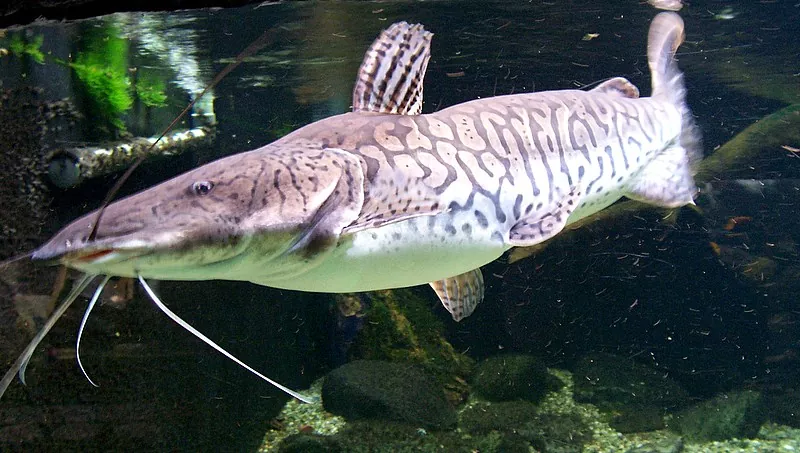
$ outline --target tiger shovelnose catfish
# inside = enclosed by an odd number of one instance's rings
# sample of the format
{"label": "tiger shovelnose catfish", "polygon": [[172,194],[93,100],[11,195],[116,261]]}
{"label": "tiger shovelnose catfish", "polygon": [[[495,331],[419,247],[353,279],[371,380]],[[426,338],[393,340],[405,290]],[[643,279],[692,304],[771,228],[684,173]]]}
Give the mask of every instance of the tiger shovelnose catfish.
{"label": "tiger shovelnose catfish", "polygon": [[430,55],[431,34],[420,25],[398,23],[385,30],[370,47],[359,70],[353,95],[353,112],[317,121],[259,149],[223,158],[109,205],[90,241],[96,211],[74,221],[32,254],[34,259],[53,260],[91,275],[123,276],[172,280],[241,280],[277,288],[317,292],[354,292],[430,284],[456,321],[468,316],[483,297],[483,279],[479,268],[513,247],[534,245],[557,235],[566,225],[605,208],[623,196],[664,207],[677,207],[692,203],[696,191],[692,169],[702,152],[698,133],[685,100],[683,77],[673,57],[684,36],[683,21],[676,13],[659,13],[650,26],[647,54],[652,80],[652,97],[640,98],[638,89],[623,78],[612,78],[590,91],[568,90],[499,96],[462,103],[434,113],[421,114],[423,79]]}

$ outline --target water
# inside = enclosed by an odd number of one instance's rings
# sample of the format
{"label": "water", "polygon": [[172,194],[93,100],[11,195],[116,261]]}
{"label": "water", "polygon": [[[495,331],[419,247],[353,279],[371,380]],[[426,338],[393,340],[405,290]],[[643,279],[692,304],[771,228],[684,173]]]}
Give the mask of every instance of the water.
{"label": "water", "polygon": [[[624,76],[648,94],[649,78],[644,54],[647,26],[656,11],[644,2],[575,2],[290,3],[227,9],[150,14],[132,13],[63,24],[40,24],[6,32],[0,47],[11,48],[12,39],[34,44],[40,35],[43,64],[36,63],[35,51],[0,58],[3,89],[39,86],[41,94],[14,97],[17,103],[70,99],[82,116],[59,115],[44,133],[40,150],[37,132],[28,137],[5,123],[6,148],[33,158],[30,163],[6,156],[4,181],[18,181],[3,188],[4,257],[28,251],[78,215],[98,206],[115,176],[103,176],[66,191],[41,184],[40,153],[127,138],[114,125],[121,122],[129,135],[154,136],[201,86],[267,28],[275,28],[274,40],[221,82],[184,128],[217,122],[215,143],[142,167],[122,190],[130,193],[224,155],[255,148],[307,123],[348,110],[354,76],[366,48],[381,29],[398,20],[422,23],[436,34],[425,84],[425,113],[480,97],[529,91],[588,87],[611,76]],[[780,398],[797,391],[800,313],[797,294],[798,167],[795,142],[773,143],[774,131],[750,144],[765,147],[756,157],[730,165],[704,188],[697,211],[685,208],[671,215],[652,209],[565,235],[531,258],[511,264],[504,259],[484,267],[488,297],[471,317],[455,325],[426,286],[410,293],[426,301],[455,349],[477,360],[507,352],[534,354],[552,368],[571,370],[588,351],[611,353],[658,369],[683,386],[695,401],[748,387]],[[139,295],[134,300],[106,304],[91,317],[82,346],[84,362],[100,389],[87,385],[74,363],[74,339],[82,308],[77,304],[49,335],[30,365],[27,388],[14,383],[0,404],[0,440],[7,445],[142,449],[163,448],[255,450],[266,432],[286,422],[274,419],[286,400],[280,393],[218,356],[172,324]],[[754,122],[800,100],[800,39],[792,26],[800,19],[800,6],[793,1],[755,2],[696,1],[682,10],[688,36],[678,55],[688,83],[689,102],[702,130],[707,156]],[[229,282],[162,282],[159,291],[163,299],[193,325],[266,374],[294,388],[303,388],[346,359],[342,337],[351,340],[360,323],[342,322],[331,296],[295,293]],[[3,273],[2,363],[11,362],[47,313],[48,297],[20,301],[19,295],[50,294],[56,270],[20,264]],[[146,86],[148,78],[167,96],[165,106],[148,108],[139,100],[121,114],[93,103],[76,70],[63,61],[84,62],[78,55],[107,55],[103,63],[116,79]],[[28,110],[3,106],[18,121]],[[736,14],[726,20],[714,15],[728,6]],[[798,129],[796,117],[785,132]]]}

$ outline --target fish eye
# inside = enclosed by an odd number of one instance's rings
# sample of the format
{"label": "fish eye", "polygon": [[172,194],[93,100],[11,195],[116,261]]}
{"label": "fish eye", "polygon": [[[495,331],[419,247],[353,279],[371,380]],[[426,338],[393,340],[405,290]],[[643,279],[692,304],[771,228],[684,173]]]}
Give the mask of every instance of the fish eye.
{"label": "fish eye", "polygon": [[191,188],[194,194],[202,196],[207,194],[213,189],[214,185],[211,181],[198,181],[193,183]]}

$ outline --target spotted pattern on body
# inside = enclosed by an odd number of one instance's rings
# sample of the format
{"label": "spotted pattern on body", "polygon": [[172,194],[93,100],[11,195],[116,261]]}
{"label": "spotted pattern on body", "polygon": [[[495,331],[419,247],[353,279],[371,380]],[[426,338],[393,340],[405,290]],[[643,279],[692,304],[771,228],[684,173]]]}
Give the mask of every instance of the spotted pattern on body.
{"label": "spotted pattern on body", "polygon": [[[322,143],[336,143],[361,158],[367,171],[367,187],[400,174],[419,180],[434,190],[453,221],[442,226],[449,231],[465,230],[464,224],[454,224],[456,212],[471,212],[474,220],[466,229],[491,223],[505,240],[508,230],[532,213],[562,202],[566,196],[574,205],[569,208],[568,222],[573,222],[605,207],[623,195],[626,183],[679,133],[679,127],[672,127],[679,119],[677,110],[668,104],[648,98],[636,99],[613,93],[608,94],[573,90],[513,95],[472,101],[431,114],[413,116],[379,115],[356,113],[345,114],[313,124],[287,137],[287,141],[300,140]],[[475,199],[479,196],[490,201],[492,205],[475,211]],[[352,139],[346,144],[335,139],[346,133]]]}

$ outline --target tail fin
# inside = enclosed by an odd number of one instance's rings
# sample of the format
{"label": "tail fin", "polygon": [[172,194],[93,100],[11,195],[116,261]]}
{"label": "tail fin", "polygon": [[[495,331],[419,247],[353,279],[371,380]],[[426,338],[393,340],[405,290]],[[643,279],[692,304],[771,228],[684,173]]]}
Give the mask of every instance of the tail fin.
{"label": "tail fin", "polygon": [[686,90],[682,74],[674,58],[677,49],[684,40],[684,23],[676,13],[666,12],[656,16],[651,24],[648,39],[648,63],[650,68],[652,81],[652,98],[674,105],[681,115],[681,131],[676,143],[668,143],[653,159],[628,185],[626,196],[630,198],[659,206],[673,208],[693,203],[693,198],[697,191],[693,179],[698,163],[702,157],[701,136],[686,102]]}
{"label": "tail fin", "polygon": [[683,74],[678,67],[675,58],[675,52],[684,40],[684,23],[680,16],[673,12],[662,12],[653,19],[649,30],[647,55],[652,81],[652,97],[662,99],[673,104],[680,112],[682,116],[682,125],[679,144],[688,154],[690,168],[693,175],[697,164],[703,157],[701,136],[686,102],[686,91]]}

